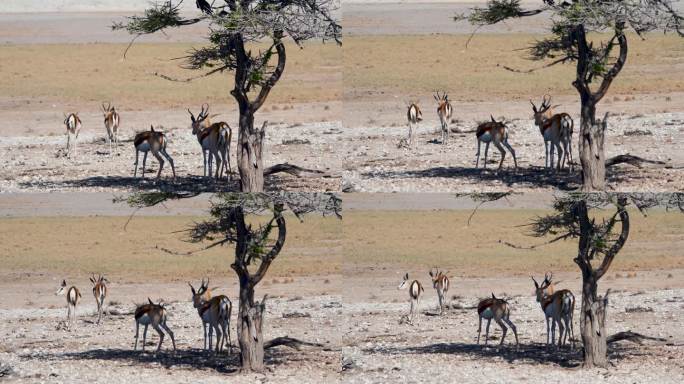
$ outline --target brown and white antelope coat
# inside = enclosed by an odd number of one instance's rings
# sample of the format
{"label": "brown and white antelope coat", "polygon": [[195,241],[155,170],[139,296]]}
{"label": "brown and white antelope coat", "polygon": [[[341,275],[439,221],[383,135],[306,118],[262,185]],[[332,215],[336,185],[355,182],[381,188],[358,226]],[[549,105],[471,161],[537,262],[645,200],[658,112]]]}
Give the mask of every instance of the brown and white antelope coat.
{"label": "brown and white antelope coat", "polygon": [[157,350],[158,352],[162,345],[164,338],[164,333],[162,327],[168,333],[171,338],[173,346],[173,350],[176,351],[175,339],[173,333],[166,323],[167,321],[167,312],[163,305],[153,303],[148,297],[148,304],[144,304],[137,307],[134,314],[136,325],[136,333],[134,350],[137,350],[137,347],[139,335],[139,326],[144,325],[142,349],[143,353],[145,349],[146,335],[149,324],[158,332],[160,338]]}
{"label": "brown and white antelope coat", "polygon": [[482,123],[477,127],[476,134],[478,145],[476,156],[476,169],[479,165],[481,143],[485,142],[484,168],[486,168],[489,144],[493,143],[501,153],[501,159],[498,169],[501,170],[505,157],[505,153],[504,146],[508,149],[514,160],[515,167],[517,170],[517,160],[515,152],[508,142],[508,129],[503,121],[498,122],[490,115],[491,121]]}
{"label": "brown and white antelope coat", "polygon": [[572,139],[574,123],[571,117],[566,113],[555,114],[554,109],[550,103],[550,97],[544,96],[541,106],[539,108],[530,100],[533,109],[535,125],[539,127],[540,132],[544,140],[545,150],[545,167],[554,169],[554,162],[555,150],[559,153],[556,167],[559,171],[564,167],[567,160],[571,172],[573,168],[572,149]]}
{"label": "brown and white antelope coat", "polygon": [[149,131],[139,132],[134,139],[134,145],[136,152],[136,156],[134,174],[135,178],[137,175],[138,163],[140,151],[144,153],[142,168],[142,177],[144,178],[147,154],[151,151],[160,164],[158,169],[157,178],[161,178],[160,177],[164,164],[161,154],[170,162],[173,174],[173,178],[175,181],[176,176],[174,163],[172,158],[168,154],[166,150],[167,140],[163,133],[154,130],[153,126],[151,126]]}
{"label": "brown and white antelope coat", "polygon": [[[539,302],[544,313],[547,327],[547,344],[555,345],[555,332],[556,324],[558,324],[559,329],[558,346],[565,345],[568,335],[574,349],[574,333],[573,318],[575,303],[575,298],[571,291],[563,289],[564,290],[554,291],[554,285],[551,280],[552,276],[546,275],[544,280],[541,285],[532,277],[535,287],[536,300]],[[548,320],[551,319],[551,324]]]}
{"label": "brown and white antelope coat", "polygon": [[438,104],[437,112],[440,122],[441,127],[442,143],[443,145],[447,144],[449,130],[448,125],[450,119],[452,115],[452,107],[448,99],[448,94],[444,93],[444,94],[440,96],[438,91],[434,96],[434,97]]}
{"label": "brown and white antelope coat", "polygon": [[55,294],[60,295],[66,294],[67,308],[68,308],[67,317],[67,321],[68,329],[71,330],[74,326],[76,315],[76,308],[81,297],[80,291],[74,286],[72,286],[67,289],[67,284],[64,279]]}
{"label": "brown and white antelope coat", "polygon": [[413,126],[417,127],[415,128],[417,133],[418,123],[422,121],[422,113],[420,109],[416,103],[413,103],[409,105],[407,112],[408,128],[409,128],[408,139],[408,145],[411,146],[412,144],[413,130]]}
{"label": "brown and white antelope coat", "polygon": [[102,103],[102,109],[104,117],[104,123],[107,133],[107,139],[111,154],[112,150],[112,145],[117,149],[119,142],[118,136],[119,130],[120,117],[114,106],[108,104],[106,108]]}
{"label": "brown and white antelope coat", "polygon": [[101,320],[102,314],[104,310],[104,305],[107,294],[107,288],[106,283],[109,281],[103,276],[99,274],[96,279],[94,275],[89,279],[93,285],[92,291],[96,302],[97,307],[98,317],[97,324],[99,324]]}
{"label": "brown and white antelope coat", "polygon": [[[216,346],[216,353],[220,353],[223,349],[227,335],[228,341],[229,351],[232,352],[232,344],[230,332],[230,321],[232,309],[232,304],[228,297],[221,295],[212,298],[208,285],[209,281],[206,282],[202,281],[201,287],[197,290],[189,283],[191,288],[193,305],[197,310],[203,325],[204,349],[212,350],[212,344],[213,330],[215,330],[217,335]],[[209,327],[207,334],[207,323]]]}
{"label": "brown and white antelope coat", "polygon": [[66,127],[67,143],[66,147],[67,155],[68,157],[72,151],[71,136],[74,136],[73,143],[73,152],[76,153],[76,144],[78,136],[82,126],[81,120],[77,113],[71,113],[66,116],[65,117],[64,123]]}
{"label": "brown and white antelope coat", "polygon": [[479,319],[477,343],[479,344],[481,331],[482,319],[487,319],[485,341],[485,345],[487,345],[490,324],[492,319],[501,327],[503,333],[501,338],[500,345],[502,345],[505,339],[507,332],[507,328],[505,324],[508,324],[512,329],[516,339],[516,347],[518,344],[518,339],[517,330],[510,318],[510,306],[504,299],[496,298],[492,292],[492,297],[481,300],[478,304],[477,310]]}
{"label": "brown and white antelope coat", "polygon": [[445,304],[445,296],[448,291],[450,282],[446,274],[435,267],[433,271],[432,269],[429,273],[433,283],[433,288],[437,291],[440,311],[440,314],[442,314],[444,310]]}
{"label": "brown and white antelope coat", "polygon": [[[208,114],[209,105],[202,105],[202,109],[196,118],[188,108],[191,119],[192,133],[197,137],[202,149],[203,158],[204,176],[212,176],[212,159],[216,160],[216,167],[215,178],[218,180],[225,173],[229,178],[232,172],[230,164],[230,147],[232,139],[232,129],[227,123],[223,122],[211,123]],[[208,159],[207,152],[209,153]]]}
{"label": "brown and white antelope coat", "polygon": [[408,287],[408,289],[410,300],[410,311],[408,321],[411,325],[413,323],[414,313],[419,311],[419,302],[421,294],[425,291],[422,285],[418,280],[414,280],[409,283],[409,277],[407,272],[404,276],[402,281],[396,289],[401,290]]}

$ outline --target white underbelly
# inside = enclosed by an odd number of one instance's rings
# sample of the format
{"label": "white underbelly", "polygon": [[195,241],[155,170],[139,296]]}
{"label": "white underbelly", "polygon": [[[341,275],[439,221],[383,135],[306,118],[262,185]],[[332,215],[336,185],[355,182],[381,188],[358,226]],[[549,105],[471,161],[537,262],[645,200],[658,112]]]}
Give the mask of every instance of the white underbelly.
{"label": "white underbelly", "polygon": [[146,152],[147,152],[150,150],[150,146],[148,142],[144,142],[142,143],[135,148],[139,151]]}
{"label": "white underbelly", "polygon": [[482,312],[481,317],[487,319],[492,319],[494,316],[494,314],[491,308],[488,308]]}
{"label": "white underbelly", "polygon": [[139,324],[143,325],[147,325],[151,324],[151,317],[147,314],[145,314],[142,316],[137,320]]}
{"label": "white underbelly", "polygon": [[479,140],[483,142],[487,143],[491,142],[492,138],[492,137],[491,133],[488,132],[481,135]]}

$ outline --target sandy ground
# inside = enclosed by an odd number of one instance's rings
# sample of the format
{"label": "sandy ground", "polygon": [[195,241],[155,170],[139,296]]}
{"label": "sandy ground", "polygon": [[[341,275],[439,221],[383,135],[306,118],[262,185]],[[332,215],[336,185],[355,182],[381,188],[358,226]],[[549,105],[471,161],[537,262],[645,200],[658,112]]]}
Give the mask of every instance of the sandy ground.
{"label": "sandy ground", "polygon": [[[267,279],[257,288],[257,295],[268,294],[265,338],[289,336],[320,345],[294,350],[280,346],[267,352],[268,371],[262,375],[238,375],[236,354],[216,356],[201,351],[201,327],[192,308],[187,283],[209,275],[213,289],[234,299],[237,288],[235,278],[226,263],[227,249],[214,250],[191,257],[170,256],[153,247],[153,243],[184,251],[196,246],[182,243],[177,231],[198,218],[172,214],[197,208],[172,206],[166,216],[147,216],[142,212],[123,230],[126,217],[106,215],[81,216],[78,209],[43,210],[43,216],[3,217],[0,228],[7,236],[0,249],[4,265],[0,278],[0,364],[11,369],[8,382],[82,382],[89,381],[128,382],[133,377],[140,382],[217,382],[229,379],[236,382],[383,382],[393,380],[409,382],[445,382],[458,375],[463,383],[528,381],[545,374],[550,382],[581,380],[593,382],[680,382],[684,375],[681,363],[684,332],[671,324],[684,306],[684,264],[681,214],[654,211],[646,218],[634,214],[629,242],[599,287],[612,290],[607,326],[610,333],[628,330],[663,339],[638,345],[623,341],[611,346],[611,369],[586,371],[578,368],[581,359],[578,351],[546,349],[543,318],[533,297],[529,274],[539,275],[552,268],[561,287],[579,292],[579,277],[570,257],[576,244],[571,241],[534,251],[516,250],[497,244],[498,239],[483,235],[496,222],[503,239],[522,244],[538,241],[527,237],[519,225],[545,210],[538,208],[544,198],[524,195],[513,198],[512,206],[485,207],[466,225],[470,210],[463,201],[440,194],[431,205],[417,202],[423,195],[394,195],[382,209],[366,209],[378,196],[365,200],[361,194],[351,196],[350,209],[344,220],[307,218],[302,224],[291,223],[289,240]],[[178,351],[171,354],[168,338],[161,353],[132,352],[134,327],[130,310],[148,297],[165,302],[170,313],[169,324],[176,336]],[[510,334],[503,348],[483,348],[475,345],[477,321],[472,305],[492,292],[508,299],[513,308],[512,319],[518,328],[520,347],[514,350]],[[100,267],[110,279],[107,315],[100,326],[95,324],[95,306],[85,272]],[[408,309],[407,292],[395,290],[401,276],[407,272],[426,287],[415,326],[398,323]],[[63,277],[84,292],[75,329],[64,329],[64,298],[52,295]],[[449,271],[452,283],[448,296],[450,307],[442,317],[435,316],[436,296],[425,273],[432,264]],[[497,344],[502,333],[493,325],[490,343]],[[147,347],[153,350],[158,340],[150,331]],[[84,201],[94,201],[84,195],[73,195]],[[194,204],[207,203],[201,197]],[[16,198],[29,199],[25,193]]]}

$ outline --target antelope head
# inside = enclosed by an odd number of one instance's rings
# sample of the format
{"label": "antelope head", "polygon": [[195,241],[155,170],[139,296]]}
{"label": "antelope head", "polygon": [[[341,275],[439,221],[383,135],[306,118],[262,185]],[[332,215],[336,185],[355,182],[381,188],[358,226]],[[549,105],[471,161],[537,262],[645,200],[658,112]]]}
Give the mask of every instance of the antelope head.
{"label": "antelope head", "polygon": [[544,95],[542,101],[541,106],[538,108],[530,98],[533,110],[535,122],[536,125],[540,126],[544,120],[550,118],[553,114],[553,109],[551,105],[551,95]]}
{"label": "antelope head", "polygon": [[433,287],[437,288],[436,287],[437,283],[442,275],[444,275],[445,274],[436,267],[435,267],[430,270],[429,274],[431,278],[433,283]]}
{"label": "antelope head", "polygon": [[203,104],[201,108],[202,108],[199,114],[195,117],[188,107],[187,110],[191,117],[191,121],[192,131],[193,134],[197,134],[200,130],[202,126],[202,124],[208,117],[209,108],[208,104]]}
{"label": "antelope head", "polygon": [[65,294],[65,289],[66,291],[67,284],[65,280],[64,279],[59,287],[59,288],[55,293],[55,295],[61,295]]}
{"label": "antelope head", "polygon": [[200,287],[196,290],[188,281],[188,285],[191,287],[193,306],[196,308],[198,308],[211,298],[211,293],[208,287],[209,282],[208,278],[206,283],[203,278]]}
{"label": "antelope head", "polygon": [[549,272],[546,272],[544,280],[540,285],[533,277],[531,277],[534,283],[535,287],[535,293],[537,302],[541,302],[544,297],[551,295],[554,291],[554,283],[552,282],[553,274]]}
{"label": "antelope head", "polygon": [[440,95],[439,91],[435,91],[437,92],[433,95],[439,106],[439,108],[440,108],[444,107],[442,106],[448,103],[448,95],[446,92],[441,95]]}
{"label": "antelope head", "polygon": [[403,279],[397,288],[399,290],[403,289],[407,287],[407,283],[409,279],[409,277],[408,273],[406,273],[403,278]]}

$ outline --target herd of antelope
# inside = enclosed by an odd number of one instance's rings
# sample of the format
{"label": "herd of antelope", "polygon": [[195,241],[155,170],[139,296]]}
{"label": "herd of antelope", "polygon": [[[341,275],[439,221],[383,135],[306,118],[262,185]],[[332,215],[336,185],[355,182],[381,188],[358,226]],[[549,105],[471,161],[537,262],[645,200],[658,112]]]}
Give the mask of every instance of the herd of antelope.
{"label": "herd of antelope", "polygon": [[[197,139],[202,151],[205,177],[214,177],[217,181],[223,177],[230,178],[232,173],[230,162],[230,149],[232,137],[232,128],[225,122],[211,122],[208,104],[203,104],[200,113],[196,116],[188,109],[190,116],[192,133]],[[152,153],[159,163],[157,178],[160,178],[165,163],[164,159],[170,163],[174,180],[176,176],[174,161],[167,151],[168,140],[163,132],[157,130],[151,125],[150,130],[137,133],[133,140],[135,155],[134,171],[133,176],[137,177],[140,152],[143,156],[141,178],[145,176],[146,161],[148,153]],[[109,146],[109,154],[117,150],[119,145],[120,115],[111,103],[106,106],[102,103],[102,110],[106,132],[106,141]],[[69,158],[76,153],[76,143],[83,124],[77,111],[64,116],[64,122],[67,137],[66,154]],[[215,172],[211,172],[213,163],[217,164]]]}
{"label": "herd of antelope", "polygon": [[[556,291],[552,273],[546,273],[541,285],[532,277],[535,289],[536,300],[540,305],[546,321],[547,331],[547,345],[565,346],[569,338],[573,349],[575,340],[573,321],[573,315],[575,307],[575,298],[571,291],[564,289]],[[502,329],[501,345],[503,344],[509,327],[513,332],[518,346],[518,336],[516,327],[510,318],[511,308],[510,304],[503,298],[497,298],[492,292],[491,297],[483,299],[477,304],[477,311],[479,323],[478,328],[477,344],[479,345],[483,319],[487,320],[484,345],[487,345],[490,324],[493,319]],[[410,313],[406,316],[409,324],[413,324],[414,314],[419,311],[419,304],[424,288],[418,279],[410,280],[407,272],[397,288],[399,290],[408,288],[410,303]],[[438,296],[439,314],[443,314],[446,305],[445,301],[450,282],[446,273],[434,267],[429,273],[433,287],[436,291]],[[556,338],[556,324],[559,330],[558,338]]]}
{"label": "herd of antelope", "polygon": [[[534,122],[539,129],[545,145],[545,167],[559,170],[564,169],[566,162],[572,173],[573,168],[572,149],[572,139],[574,124],[572,118],[566,113],[556,113],[555,109],[559,105],[551,106],[551,96],[545,94],[539,107],[531,100]],[[481,143],[485,143],[485,149],[483,167],[486,168],[489,145],[493,144],[500,152],[501,158],[498,169],[501,169],[506,155],[506,149],[513,158],[515,168],[517,169],[517,162],[516,153],[508,141],[509,135],[509,129],[504,121],[497,121],[490,115],[490,120],[479,124],[475,131],[477,141],[476,168],[479,167]],[[452,112],[452,106],[447,93],[436,92],[434,98],[437,103],[437,114],[440,122],[441,144],[446,145],[448,141],[449,131],[448,125],[451,120]],[[422,120],[422,113],[416,101],[408,104],[407,114],[408,126],[408,138],[401,141],[408,146],[412,145],[414,132]],[[557,160],[554,167],[554,157],[557,152]]]}
{"label": "herd of antelope", "polygon": [[[221,353],[227,344],[230,353],[232,353],[232,343],[230,335],[230,322],[232,310],[232,304],[229,298],[224,295],[213,296],[209,284],[209,280],[202,279],[201,285],[197,290],[188,282],[191,290],[191,301],[199,316],[203,326],[204,350]],[[176,348],[176,344],[174,334],[167,324],[168,312],[162,302],[155,303],[148,297],[148,302],[137,306],[134,312],[135,326],[135,339],[134,350],[137,350],[140,326],[144,326],[143,331],[142,351],[144,352],[147,332],[149,325],[159,334],[159,341],[156,351],[160,350],[166,333],[171,339],[174,352]],[[73,285],[69,286],[64,279],[55,294],[60,295],[66,295],[67,307],[67,317],[66,326],[69,331],[74,329],[76,318],[76,310],[82,296],[78,288]],[[104,275],[92,275],[89,280],[93,284],[92,290],[97,306],[98,326],[101,321],[108,292],[107,286],[109,282]],[[216,334],[215,348],[212,343],[214,330]]]}

